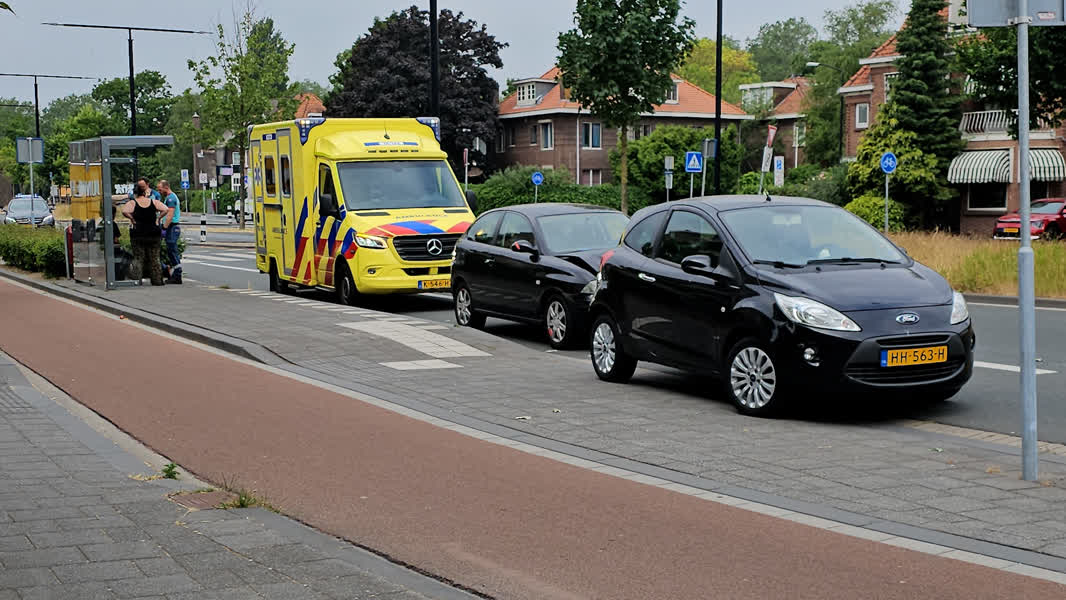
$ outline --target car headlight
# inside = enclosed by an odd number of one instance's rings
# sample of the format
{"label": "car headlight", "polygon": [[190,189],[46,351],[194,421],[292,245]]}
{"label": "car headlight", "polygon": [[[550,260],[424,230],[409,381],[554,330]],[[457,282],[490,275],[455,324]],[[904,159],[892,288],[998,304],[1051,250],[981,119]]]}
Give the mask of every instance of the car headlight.
{"label": "car headlight", "polygon": [[46,225],[50,225],[54,223],[54,216],[50,214],[46,216],[45,216],[42,222],[42,224]]}
{"label": "car headlight", "polygon": [[953,296],[953,304],[950,322],[952,325],[961,323],[969,318],[968,309],[964,296],[960,293],[956,291]]}
{"label": "car headlight", "polygon": [[1031,222],[1031,226],[1032,228],[1041,229],[1045,226],[1045,222],[1041,220],[1032,220]]}
{"label": "car headlight", "polygon": [[595,294],[598,286],[598,279],[591,279],[582,289],[580,293],[583,295],[588,295],[590,296]]}
{"label": "car headlight", "polygon": [[774,296],[778,306],[788,319],[794,322],[815,328],[842,331],[858,332],[862,329],[853,321],[838,311],[826,305],[804,297],[789,297],[775,292]]}
{"label": "car headlight", "polygon": [[383,239],[378,237],[361,235],[356,235],[355,238],[356,243],[359,247],[373,249],[387,249],[387,242]]}

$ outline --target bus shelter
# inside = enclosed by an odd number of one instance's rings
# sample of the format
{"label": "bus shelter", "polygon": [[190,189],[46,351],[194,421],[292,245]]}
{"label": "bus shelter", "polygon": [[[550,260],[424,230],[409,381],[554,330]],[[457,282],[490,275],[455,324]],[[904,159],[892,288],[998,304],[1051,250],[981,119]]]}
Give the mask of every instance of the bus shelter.
{"label": "bus shelter", "polygon": [[140,278],[130,276],[139,274],[139,265],[133,265],[128,249],[128,231],[123,231],[115,221],[120,205],[127,201],[124,195],[116,201],[111,192],[114,188],[114,165],[135,165],[137,150],[173,145],[173,136],[136,136],[107,136],[70,142],[69,148],[70,184],[71,192],[67,250],[74,280],[91,285],[104,284],[108,290],[141,284]]}

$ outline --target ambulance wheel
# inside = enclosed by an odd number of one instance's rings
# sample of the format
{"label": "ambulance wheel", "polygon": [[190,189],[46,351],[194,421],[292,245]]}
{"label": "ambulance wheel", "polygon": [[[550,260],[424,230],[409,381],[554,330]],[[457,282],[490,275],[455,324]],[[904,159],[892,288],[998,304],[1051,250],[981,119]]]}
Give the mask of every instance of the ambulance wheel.
{"label": "ambulance wheel", "polygon": [[288,283],[280,278],[278,271],[276,262],[272,259],[270,264],[269,279],[269,290],[276,293],[287,294],[290,292],[290,287]]}
{"label": "ambulance wheel", "polygon": [[355,305],[358,299],[359,293],[353,278],[347,265],[343,262],[337,265],[334,282],[336,297],[339,304],[346,305]]}

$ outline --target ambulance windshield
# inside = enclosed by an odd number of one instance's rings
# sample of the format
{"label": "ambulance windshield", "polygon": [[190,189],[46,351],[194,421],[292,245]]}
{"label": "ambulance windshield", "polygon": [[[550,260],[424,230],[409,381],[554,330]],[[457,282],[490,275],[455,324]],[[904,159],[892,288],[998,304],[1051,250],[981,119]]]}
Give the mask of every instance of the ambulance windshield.
{"label": "ambulance windshield", "polygon": [[391,161],[357,162],[342,163],[338,165],[338,174],[346,207],[350,210],[377,210],[444,207],[465,207],[466,203],[447,163],[441,160],[420,161],[416,160],[397,160]]}

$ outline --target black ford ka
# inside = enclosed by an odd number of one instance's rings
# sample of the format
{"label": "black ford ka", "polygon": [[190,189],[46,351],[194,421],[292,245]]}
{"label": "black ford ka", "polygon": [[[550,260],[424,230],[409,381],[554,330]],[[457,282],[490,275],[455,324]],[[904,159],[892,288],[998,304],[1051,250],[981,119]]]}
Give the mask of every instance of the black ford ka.
{"label": "black ford ka", "polygon": [[624,383],[632,376],[639,359],[718,376],[728,397],[746,414],[768,415],[792,399],[838,391],[858,393],[887,392],[893,399],[948,399],[971,378],[975,337],[965,301],[938,273],[915,261],[867,223],[839,207],[810,199],[756,196],[720,196],[649,206],[633,215],[620,246],[604,258],[589,314],[592,367],[601,379]]}
{"label": "black ford ka", "polygon": [[470,226],[455,248],[451,282],[457,324],[482,328],[488,315],[517,321],[540,324],[549,343],[557,349],[586,341],[587,321],[586,317],[596,276],[604,253],[617,246],[628,219],[619,211],[592,205],[552,203],[513,206],[487,211]]}

